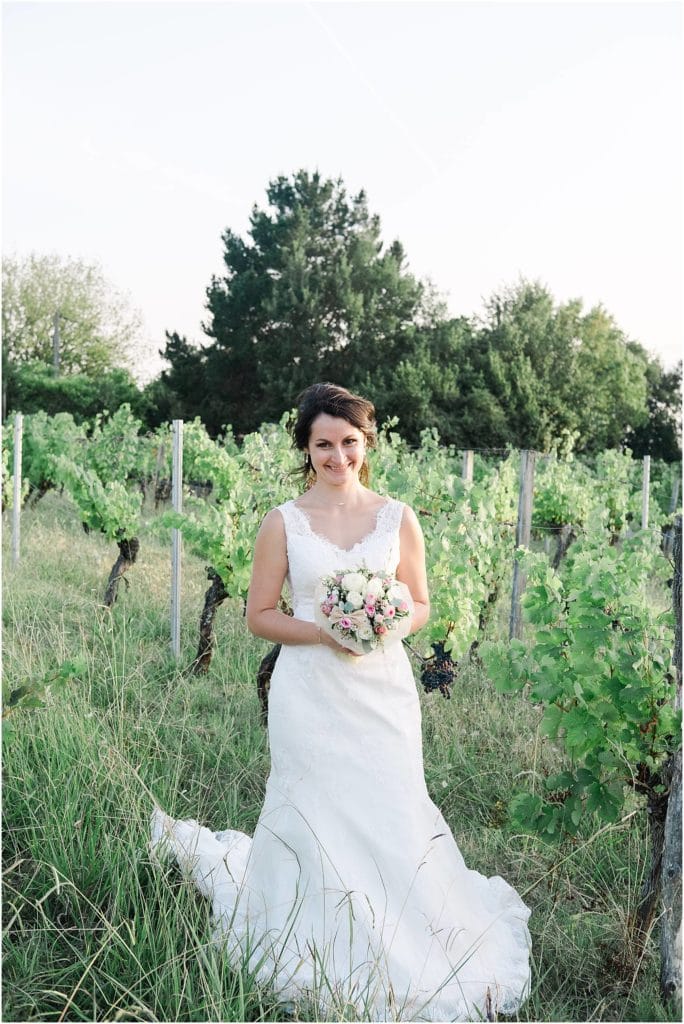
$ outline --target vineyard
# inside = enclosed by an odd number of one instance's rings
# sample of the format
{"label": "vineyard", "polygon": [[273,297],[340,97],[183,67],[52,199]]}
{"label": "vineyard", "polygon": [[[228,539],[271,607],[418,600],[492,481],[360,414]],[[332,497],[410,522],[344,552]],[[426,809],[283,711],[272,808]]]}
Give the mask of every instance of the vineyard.
{"label": "vineyard", "polygon": [[[199,419],[182,426],[182,474],[172,503],[174,448],[170,424],[149,435],[125,406],[80,426],[67,414],[25,416],[20,436],[4,428],[2,497],[6,530],[6,667],[3,692],[6,805],[6,1019],[273,1019],[274,1009],[248,978],[234,975],[207,943],[206,908],[177,877],[162,883],[146,856],[144,838],[151,792],[173,813],[252,830],[269,763],[257,696],[257,673],[268,646],[248,635],[243,619],[255,534],[266,511],[301,492],[300,455],[292,449],[288,415],[244,437],[210,438]],[[661,1001],[658,904],[670,768],[681,743],[673,659],[675,624],[672,595],[674,526],[681,494],[679,466],[634,461],[629,452],[607,450],[588,460],[573,454],[571,435],[550,453],[533,453],[533,479],[524,509],[520,451],[460,451],[442,445],[435,431],[423,431],[420,446],[408,446],[391,421],[383,425],[371,460],[372,488],[408,502],[418,513],[425,537],[432,610],[430,624],[408,641],[423,699],[427,778],[432,794],[480,871],[504,874],[531,901],[536,985],[525,1019],[678,1019],[678,1012]],[[182,537],[178,648],[171,647],[172,537]]]}

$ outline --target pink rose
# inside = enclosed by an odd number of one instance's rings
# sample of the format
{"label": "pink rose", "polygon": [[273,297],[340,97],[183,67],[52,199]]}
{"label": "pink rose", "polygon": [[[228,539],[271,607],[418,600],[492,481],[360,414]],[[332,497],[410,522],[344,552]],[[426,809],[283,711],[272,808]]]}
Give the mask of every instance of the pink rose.
{"label": "pink rose", "polygon": [[329,616],[332,610],[332,605],[331,605],[327,603],[323,603],[321,607],[322,612],[327,616]]}
{"label": "pink rose", "polygon": [[364,608],[366,615],[370,618],[374,617],[375,612],[375,606],[371,604],[366,604],[365,609]]}
{"label": "pink rose", "polygon": [[385,612],[385,617],[390,618],[394,617],[395,613],[395,609],[393,606],[389,606]]}
{"label": "pink rose", "polygon": [[374,632],[378,635],[382,636],[388,632],[387,627],[380,623],[374,626]]}
{"label": "pink rose", "polygon": [[351,628],[352,624],[351,620],[348,616],[344,616],[339,620],[339,624],[342,629],[347,629]]}

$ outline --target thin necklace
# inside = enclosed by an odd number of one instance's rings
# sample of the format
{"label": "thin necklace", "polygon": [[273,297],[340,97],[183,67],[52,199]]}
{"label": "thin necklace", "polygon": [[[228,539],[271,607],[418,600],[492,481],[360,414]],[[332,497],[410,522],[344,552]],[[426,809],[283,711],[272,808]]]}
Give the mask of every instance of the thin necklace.
{"label": "thin necklace", "polygon": [[330,507],[334,505],[334,506],[339,507],[346,505],[346,501],[341,501],[343,502],[332,502],[325,505],[322,507]]}
{"label": "thin necklace", "polygon": [[325,505],[322,507],[331,507],[333,506],[338,507],[342,507],[346,505],[346,499],[345,501],[337,502],[332,502]]}

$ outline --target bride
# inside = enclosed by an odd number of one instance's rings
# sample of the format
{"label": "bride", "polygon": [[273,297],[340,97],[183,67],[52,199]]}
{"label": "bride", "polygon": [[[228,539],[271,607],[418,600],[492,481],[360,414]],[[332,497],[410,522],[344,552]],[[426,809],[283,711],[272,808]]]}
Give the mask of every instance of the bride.
{"label": "bride", "polygon": [[[322,576],[362,567],[391,574],[409,588],[415,606],[410,631],[420,630],[430,616],[422,533],[415,512],[400,501],[384,498],[369,489],[366,450],[375,443],[374,409],[371,403],[333,384],[315,384],[301,394],[293,441],[305,455],[304,472],[312,483],[302,496],[269,511],[256,538],[247,610],[247,626],[256,635],[282,645],[272,677],[269,701],[270,772],[263,807],[253,838],[232,830],[214,833],[192,822],[175,821],[156,808],[153,819],[153,848],[171,852],[212,903],[216,934],[234,964],[246,966],[301,1018],[307,1005],[314,1019],[411,1020],[477,1020],[515,1012],[529,995],[529,908],[500,876],[489,878],[467,868],[449,828],[427,793],[423,771],[419,698],[404,646],[397,642],[356,657],[315,624],[313,592]],[[289,586],[292,617],[277,608],[284,582]]]}

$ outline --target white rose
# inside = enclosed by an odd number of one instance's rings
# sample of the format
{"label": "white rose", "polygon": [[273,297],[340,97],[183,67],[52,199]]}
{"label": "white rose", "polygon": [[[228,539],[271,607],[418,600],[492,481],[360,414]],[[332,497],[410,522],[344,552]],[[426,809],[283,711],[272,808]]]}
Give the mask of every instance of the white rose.
{"label": "white rose", "polygon": [[359,592],[363,590],[366,584],[365,576],[358,572],[350,572],[342,577],[342,586],[345,590],[350,591]]}
{"label": "white rose", "polygon": [[372,639],[373,635],[373,631],[370,625],[366,626],[359,627],[357,635],[359,639],[364,640],[368,640]]}
{"label": "white rose", "polygon": [[357,591],[350,591],[347,595],[347,602],[352,605],[353,610],[360,609],[364,603],[362,594]]}
{"label": "white rose", "polygon": [[380,593],[383,587],[383,582],[379,577],[375,576],[365,585],[365,594],[372,594],[375,598]]}
{"label": "white rose", "polygon": [[387,593],[387,599],[391,601],[400,600],[405,598],[405,591],[400,583],[397,583],[390,587]]}

